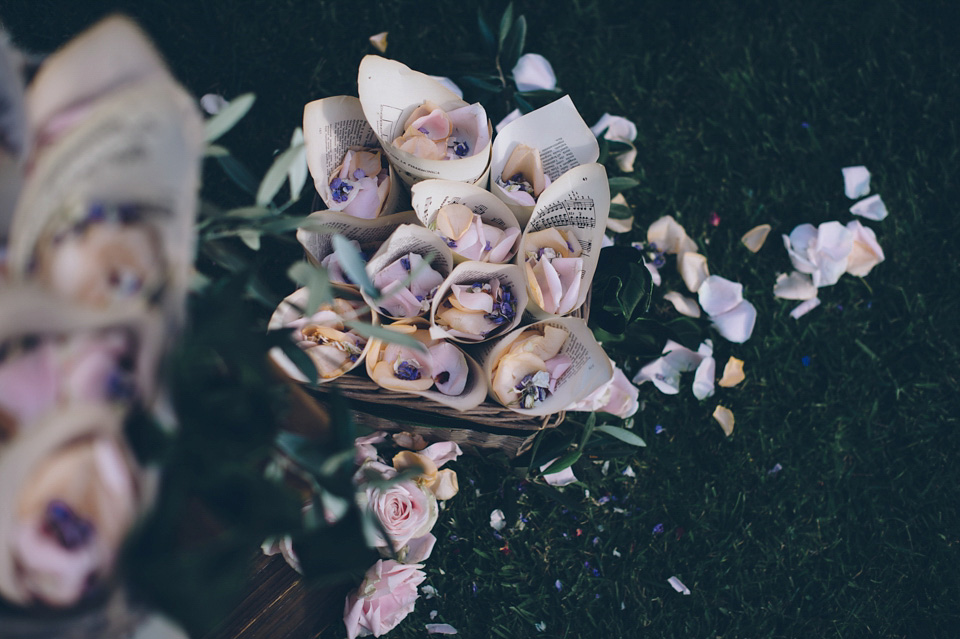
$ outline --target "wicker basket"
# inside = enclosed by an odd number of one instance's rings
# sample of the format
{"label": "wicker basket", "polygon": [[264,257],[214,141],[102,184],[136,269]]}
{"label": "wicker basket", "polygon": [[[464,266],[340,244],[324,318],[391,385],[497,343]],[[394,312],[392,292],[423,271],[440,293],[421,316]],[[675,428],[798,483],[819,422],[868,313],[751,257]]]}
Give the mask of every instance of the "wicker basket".
{"label": "wicker basket", "polygon": [[476,454],[481,449],[493,449],[501,451],[513,458],[527,450],[532,444],[537,433],[544,429],[558,426],[564,420],[565,412],[536,418],[528,418],[488,400],[470,411],[460,412],[415,395],[408,395],[381,388],[364,374],[356,371],[324,385],[310,388],[311,394],[322,402],[326,401],[333,387],[350,402],[351,411],[356,422],[371,429],[418,434],[428,441],[453,441],[467,452]]}

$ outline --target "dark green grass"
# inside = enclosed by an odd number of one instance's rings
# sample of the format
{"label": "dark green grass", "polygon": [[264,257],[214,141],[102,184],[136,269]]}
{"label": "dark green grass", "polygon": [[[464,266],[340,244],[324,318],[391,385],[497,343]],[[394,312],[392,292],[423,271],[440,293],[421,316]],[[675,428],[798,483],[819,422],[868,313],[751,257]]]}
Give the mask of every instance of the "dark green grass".
{"label": "dark green grass", "polygon": [[[759,312],[756,332],[744,346],[717,341],[718,363],[731,353],[746,361],[747,382],[699,405],[686,385],[679,396],[662,396],[647,384],[635,429],[649,444],[634,457],[614,461],[606,478],[589,459],[574,468],[584,483],[562,491],[580,510],[567,511],[537,487],[491,463],[470,459],[458,463],[462,493],[448,504],[434,532],[440,540],[426,570],[440,597],[422,601],[392,637],[421,637],[431,609],[467,637],[537,636],[536,622],[546,622],[545,637],[948,637],[960,634],[958,413],[958,201],[960,62],[958,4],[950,2],[811,2],[728,3],[619,2],[517,3],[531,24],[527,50],[545,54],[590,125],[605,111],[630,117],[639,125],[638,187],[627,195],[637,214],[637,236],[659,215],[674,214],[701,245],[713,272],[740,281]],[[383,3],[376,7],[301,1],[196,2],[127,3],[127,11],[141,18],[179,75],[193,92],[258,93],[258,105],[225,142],[260,173],[288,139],[306,100],[355,91],[355,70],[370,34],[390,30],[389,55],[425,72],[452,76],[490,68],[475,41],[475,10],[466,3]],[[774,276],[790,267],[778,237],[800,223],[851,219],[839,168],[865,163],[892,215],[873,224],[888,259],[862,281],[848,276],[820,293],[824,305],[798,322],[788,316],[793,304],[772,298]],[[3,18],[22,44],[48,50],[113,4],[34,1],[4,6]],[[775,231],[759,255],[749,254],[737,241],[744,231],[766,221]],[[737,432],[728,440],[709,416],[717,401],[735,410]],[[487,522],[494,507],[509,513],[505,542],[495,539]],[[675,574],[693,591],[685,598],[666,584]],[[656,318],[673,316],[662,300],[651,309]],[[722,217],[718,228],[707,224],[711,210]],[[207,181],[229,199],[217,175]],[[502,6],[483,3],[493,17]],[[629,463],[637,478],[620,474]]]}

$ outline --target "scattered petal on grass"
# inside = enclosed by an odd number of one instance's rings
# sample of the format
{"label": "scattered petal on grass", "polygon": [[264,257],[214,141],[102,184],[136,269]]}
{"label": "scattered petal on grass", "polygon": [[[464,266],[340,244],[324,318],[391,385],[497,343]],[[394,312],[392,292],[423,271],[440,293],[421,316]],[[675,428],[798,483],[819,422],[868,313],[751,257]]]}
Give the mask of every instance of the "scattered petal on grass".
{"label": "scattered petal on grass", "polygon": [[709,272],[706,257],[696,252],[684,252],[678,256],[677,263],[678,269],[685,284],[690,292],[697,292],[702,284],[709,276]]}
{"label": "scattered petal on grass", "polygon": [[712,349],[705,350],[706,342],[701,347],[700,351],[704,356],[696,370],[692,390],[694,395],[698,400],[702,400],[712,396],[715,392],[715,384],[716,364],[715,360],[712,356]]}
{"label": "scattered petal on grass", "polygon": [[436,610],[432,610],[431,612],[430,610],[429,616],[430,620],[434,620],[437,616],[438,615],[438,611]]}
{"label": "scattered petal on grass", "polygon": [[780,463],[776,463],[768,472],[767,474],[770,475],[775,475],[781,471],[782,467]]}
{"label": "scattered petal on grass", "polygon": [[664,299],[670,302],[679,313],[688,317],[699,318],[701,315],[701,309],[695,300],[684,296],[678,292],[672,291],[664,294]]}
{"label": "scattered petal on grass", "polygon": [[[543,475],[544,480],[551,486],[560,487],[565,486],[578,481],[573,472],[572,467],[568,467],[558,472]],[[556,457],[540,467],[541,473],[549,468],[557,459]]]}
{"label": "scattered petal on grass", "polygon": [[622,556],[620,552],[616,549],[615,548],[612,552],[612,554],[614,557],[621,558]]}
{"label": "scattered petal on grass", "polygon": [[879,194],[875,195],[858,202],[850,208],[850,213],[876,221],[880,221],[887,217],[888,211]]}
{"label": "scattered petal on grass", "polygon": [[627,466],[623,472],[622,470],[622,475],[629,477],[636,477],[635,471],[633,470],[631,466]]}
{"label": "scattered petal on grass", "polygon": [[491,512],[490,519],[490,525],[494,530],[498,531],[502,530],[505,526],[505,518],[503,513],[500,509],[496,509]]}
{"label": "scattered petal on grass", "polygon": [[380,52],[385,53],[387,46],[387,40],[388,32],[383,32],[376,34],[369,37],[369,40],[372,46]]}
{"label": "scattered petal on grass", "polygon": [[680,254],[697,251],[697,245],[687,234],[684,228],[671,216],[663,216],[650,225],[647,234],[647,242],[656,246],[656,250],[666,254]]}
{"label": "scattered petal on grass", "polygon": [[520,57],[512,70],[512,74],[519,92],[555,89],[557,82],[555,73],[549,61],[540,54],[528,53]]}
{"label": "scattered petal on grass", "polygon": [[789,276],[785,273],[781,273],[776,280],[773,291],[775,297],[783,299],[794,300],[808,300],[817,296],[817,289],[814,285],[812,279],[809,275],[794,270]]}
{"label": "scattered petal on grass", "polygon": [[804,356],[801,358],[801,362],[804,367],[809,367],[809,366],[811,362],[811,357],[809,356]]}
{"label": "scattered petal on grass", "polygon": [[664,432],[665,428],[660,424],[656,424],[655,429],[655,434],[660,434]]}
{"label": "scattered petal on grass", "polygon": [[739,304],[729,311],[711,317],[713,326],[723,338],[734,343],[744,343],[751,337],[758,313],[752,303],[743,299]]}
{"label": "scattered petal on grass", "polygon": [[562,583],[558,578],[555,582],[555,588],[559,591],[557,592],[562,591],[563,587]]}
{"label": "scattered petal on grass", "polygon": [[443,623],[441,624],[426,624],[425,626],[428,634],[436,634],[453,635],[458,633],[457,629],[448,624]]}
{"label": "scattered petal on grass", "polygon": [[790,312],[791,318],[798,319],[819,306],[821,302],[817,296],[801,303]]}
{"label": "scattered petal on grass", "polygon": [[719,423],[725,434],[729,438],[732,434],[734,429],[734,416],[731,410],[719,404],[715,409],[712,416]]}
{"label": "scattered petal on grass", "polygon": [[709,215],[708,221],[710,225],[715,227],[719,226],[721,221],[721,217],[713,210]]}
{"label": "scattered petal on grass", "polygon": [[845,195],[850,199],[857,199],[867,195],[870,191],[870,183],[871,173],[864,165],[841,168],[844,180]]}
{"label": "scattered petal on grass", "polygon": [[731,356],[725,365],[721,379],[718,381],[718,385],[722,387],[727,388],[735,386],[745,379],[745,375],[743,369],[744,361]]}
{"label": "scattered petal on grass", "polygon": [[864,277],[878,264],[885,259],[883,251],[876,239],[874,231],[868,227],[863,226],[857,219],[847,223],[847,228],[853,235],[853,247],[848,258],[847,273],[859,277]]}
{"label": "scattered petal on grass", "polygon": [[763,246],[772,228],[770,224],[761,224],[751,229],[744,234],[741,239],[741,243],[749,250],[753,253],[757,253]]}
{"label": "scattered petal on grass", "polygon": [[601,472],[603,476],[607,476],[609,471],[610,465],[610,460],[605,460],[607,461],[604,461],[601,468]]}
{"label": "scattered petal on grass", "polygon": [[661,523],[659,523],[654,526],[652,530],[652,534],[657,535],[662,534],[664,531],[664,525]]}
{"label": "scattered petal on grass", "polygon": [[685,595],[690,595],[691,593],[689,589],[675,576],[672,576],[667,580],[677,593],[681,593]]}
{"label": "scattered petal on grass", "polygon": [[547,626],[545,622],[542,621],[535,624],[535,628],[540,632],[544,632],[546,630]]}
{"label": "scattered petal on grass", "polygon": [[434,586],[428,585],[424,585],[420,588],[425,599],[431,599],[437,595],[437,591]]}

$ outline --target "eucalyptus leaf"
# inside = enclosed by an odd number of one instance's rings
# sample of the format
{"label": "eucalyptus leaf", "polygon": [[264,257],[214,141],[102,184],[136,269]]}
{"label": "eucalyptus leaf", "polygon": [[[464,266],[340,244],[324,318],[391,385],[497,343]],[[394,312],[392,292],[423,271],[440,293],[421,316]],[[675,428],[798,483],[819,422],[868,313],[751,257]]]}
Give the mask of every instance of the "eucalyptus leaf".
{"label": "eucalyptus leaf", "polygon": [[516,20],[511,28],[509,33],[502,45],[500,59],[503,67],[512,69],[516,64],[520,57],[524,49],[527,30],[526,18],[522,14]]}
{"label": "eucalyptus leaf", "polygon": [[595,429],[630,445],[638,447],[646,447],[644,440],[629,430],[615,426],[609,425],[601,425]]}
{"label": "eucalyptus leaf", "polygon": [[488,49],[494,50],[496,46],[497,42],[491,29],[483,15],[482,8],[478,8],[477,15],[478,30],[485,45]]}
{"label": "eucalyptus leaf", "polygon": [[504,43],[514,22],[513,15],[513,4],[511,1],[507,6],[502,15],[499,27],[498,45],[501,52],[502,52]]}
{"label": "eucalyptus leaf", "polygon": [[291,166],[303,155],[304,146],[302,143],[290,147],[278,156],[268,170],[260,184],[256,194],[256,204],[266,206],[271,202],[286,180]]}
{"label": "eucalyptus leaf", "polygon": [[340,235],[333,235],[333,247],[342,268],[351,281],[358,285],[366,294],[378,298],[380,293],[366,272],[366,266],[365,261],[359,251],[344,237]]}
{"label": "eucalyptus leaf", "polygon": [[589,440],[596,425],[597,418],[595,413],[591,412],[584,427],[580,442],[580,448],[583,448]]}
{"label": "eucalyptus leaf", "polygon": [[562,471],[570,467],[579,460],[582,455],[582,451],[578,450],[574,450],[561,457],[542,472],[543,475],[554,474]]}
{"label": "eucalyptus leaf", "polygon": [[260,247],[260,234],[257,230],[251,229],[242,229],[237,233],[246,246],[255,251],[259,251]]}
{"label": "eucalyptus leaf", "polygon": [[209,157],[220,157],[230,155],[229,150],[222,146],[213,144],[208,144],[204,150],[204,156]]}
{"label": "eucalyptus leaf", "polygon": [[505,88],[500,84],[496,84],[474,76],[464,76],[460,78],[464,84],[471,85],[481,90],[493,93],[501,93]]}
{"label": "eucalyptus leaf", "polygon": [[231,155],[216,156],[218,162],[226,174],[233,182],[247,193],[251,195],[255,195],[257,188],[257,180],[249,170],[241,162]]}
{"label": "eucalyptus leaf", "polygon": [[382,326],[378,326],[354,320],[348,320],[343,323],[365,337],[379,339],[385,342],[407,347],[422,352],[426,352],[426,347],[423,343],[409,335],[396,332]]}
{"label": "eucalyptus leaf", "polygon": [[309,292],[306,306],[303,310],[306,315],[312,315],[322,303],[332,303],[334,296],[326,270],[312,265],[306,262],[299,262],[292,265],[288,270],[288,277],[299,285],[307,287]]}
{"label": "eucalyptus leaf", "polygon": [[519,93],[514,93],[514,100],[522,113],[525,114],[532,112],[534,109],[533,105],[528,101]]}
{"label": "eucalyptus leaf", "polygon": [[288,172],[288,179],[292,202],[298,200],[305,185],[308,175],[308,167],[306,161],[306,150],[304,144],[304,138],[302,128],[298,127],[295,130],[291,140],[291,148],[299,146],[300,150],[289,167]]}
{"label": "eucalyptus leaf", "polygon": [[247,219],[254,219],[269,214],[269,210],[267,208],[260,206],[251,206],[247,207],[241,207],[229,210],[222,215],[229,217]]}
{"label": "eucalyptus leaf", "polygon": [[615,177],[609,178],[608,183],[611,195],[613,197],[640,184],[638,180],[628,177],[618,176],[620,177]]}
{"label": "eucalyptus leaf", "polygon": [[254,93],[247,93],[235,98],[223,109],[204,123],[204,134],[206,142],[211,142],[217,139],[234,127],[237,122],[244,117],[253,105],[256,99]]}
{"label": "eucalyptus leaf", "polygon": [[611,203],[610,206],[609,217],[616,219],[627,219],[631,217],[633,213],[629,206],[623,205],[624,204]]}

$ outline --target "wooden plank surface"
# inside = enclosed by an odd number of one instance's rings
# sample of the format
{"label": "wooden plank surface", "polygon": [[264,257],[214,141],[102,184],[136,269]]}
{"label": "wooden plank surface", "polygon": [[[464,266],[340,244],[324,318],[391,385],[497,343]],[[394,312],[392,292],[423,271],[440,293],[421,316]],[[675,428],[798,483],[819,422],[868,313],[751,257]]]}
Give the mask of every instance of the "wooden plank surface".
{"label": "wooden plank surface", "polygon": [[231,615],[213,632],[204,639],[303,639],[314,638],[331,625],[341,623],[345,596],[349,589],[348,585],[329,588],[308,588],[302,584],[299,574],[289,567],[280,555],[268,557],[258,553],[251,561],[252,569],[243,599]]}

